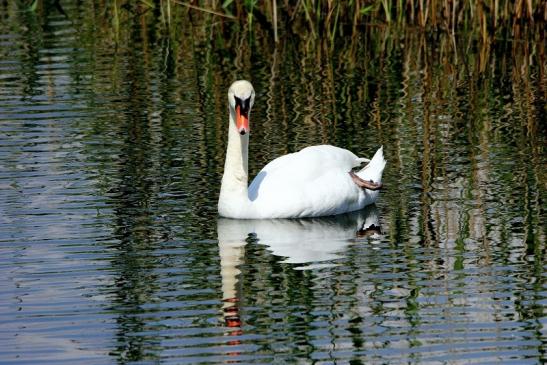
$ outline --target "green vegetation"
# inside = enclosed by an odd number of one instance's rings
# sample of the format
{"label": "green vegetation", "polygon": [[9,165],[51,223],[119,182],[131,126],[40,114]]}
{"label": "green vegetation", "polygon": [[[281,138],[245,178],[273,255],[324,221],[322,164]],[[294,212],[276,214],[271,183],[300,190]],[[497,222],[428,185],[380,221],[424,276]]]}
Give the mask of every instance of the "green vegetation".
{"label": "green vegetation", "polygon": [[[111,20],[110,25],[116,34],[127,24],[122,21],[123,17],[135,15],[150,15],[152,21],[165,30],[172,31],[172,26],[181,21],[195,21],[201,16],[213,16],[215,24],[225,27],[228,22],[234,22],[249,31],[268,32],[276,41],[281,37],[297,36],[307,38],[327,38],[332,41],[337,37],[353,36],[371,27],[411,27],[427,32],[443,31],[449,34],[472,33],[485,41],[489,38],[518,38],[535,34],[543,37],[545,25],[547,21],[547,0],[463,0],[459,1],[439,0],[352,0],[344,1],[322,0],[246,0],[242,1],[226,0],[222,2],[217,0],[186,1],[182,0],[92,0],[91,4],[96,14]],[[60,0],[34,0],[27,4],[23,4],[29,11],[38,12],[53,4],[60,9]]]}

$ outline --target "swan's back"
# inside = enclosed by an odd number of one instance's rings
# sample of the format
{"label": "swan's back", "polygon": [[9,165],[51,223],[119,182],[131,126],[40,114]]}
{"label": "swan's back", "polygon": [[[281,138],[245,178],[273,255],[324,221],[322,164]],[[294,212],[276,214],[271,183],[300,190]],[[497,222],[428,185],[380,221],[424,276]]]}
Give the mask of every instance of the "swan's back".
{"label": "swan's back", "polygon": [[257,209],[255,214],[262,215],[266,217],[297,217],[339,214],[350,210],[358,204],[360,189],[350,179],[348,173],[352,168],[359,166],[361,159],[350,151],[329,145],[307,147],[298,152],[282,156],[272,161],[261,170],[249,187],[249,197]]}
{"label": "swan's back", "polygon": [[277,183],[297,183],[307,181],[312,178],[320,176],[324,173],[331,170],[342,170],[348,172],[353,168],[359,166],[361,160],[356,155],[349,151],[344,149],[328,145],[320,145],[307,147],[298,152],[285,155],[275,159],[266,165],[260,172],[250,185],[250,189],[258,188],[261,182],[258,178],[262,172],[271,180],[275,178]]}

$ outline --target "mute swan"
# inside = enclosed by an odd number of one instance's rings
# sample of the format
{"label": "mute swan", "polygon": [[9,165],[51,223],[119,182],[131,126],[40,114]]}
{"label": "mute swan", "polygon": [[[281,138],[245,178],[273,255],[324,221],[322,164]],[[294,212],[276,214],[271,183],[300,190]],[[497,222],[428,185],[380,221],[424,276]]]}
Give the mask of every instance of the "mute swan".
{"label": "mute swan", "polygon": [[[245,219],[316,217],[334,215],[358,210],[376,201],[381,185],[382,172],[385,166],[382,147],[380,147],[371,160],[360,158],[348,150],[328,145],[311,146],[296,152],[279,157],[267,164],[259,173],[248,188],[248,161],[249,125],[250,112],[255,98],[255,93],[251,83],[245,80],[238,80],[231,85],[228,92],[229,110],[229,126],[227,151],[218,205],[219,214],[223,217]],[[358,167],[365,162],[369,163],[359,171],[353,173],[352,169]]]}

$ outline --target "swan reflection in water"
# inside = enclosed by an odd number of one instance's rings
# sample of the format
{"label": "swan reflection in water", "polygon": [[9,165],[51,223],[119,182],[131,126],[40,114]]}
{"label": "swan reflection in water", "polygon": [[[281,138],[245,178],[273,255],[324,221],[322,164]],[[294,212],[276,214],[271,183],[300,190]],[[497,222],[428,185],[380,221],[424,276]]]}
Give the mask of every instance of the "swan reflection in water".
{"label": "swan reflection in water", "polygon": [[[371,205],[359,211],[331,217],[320,218],[292,219],[239,220],[235,219],[219,218],[217,224],[219,251],[220,256],[223,300],[223,313],[226,326],[234,329],[229,335],[241,335],[241,319],[239,313],[239,296],[238,283],[241,272],[239,268],[244,262],[245,247],[250,236],[261,244],[266,245],[273,255],[284,257],[283,263],[300,264],[295,269],[309,269],[328,266],[334,264],[325,262],[342,257],[341,254],[356,238],[373,237],[381,234],[378,216],[378,211],[375,205]],[[240,343],[236,341],[230,344]]]}

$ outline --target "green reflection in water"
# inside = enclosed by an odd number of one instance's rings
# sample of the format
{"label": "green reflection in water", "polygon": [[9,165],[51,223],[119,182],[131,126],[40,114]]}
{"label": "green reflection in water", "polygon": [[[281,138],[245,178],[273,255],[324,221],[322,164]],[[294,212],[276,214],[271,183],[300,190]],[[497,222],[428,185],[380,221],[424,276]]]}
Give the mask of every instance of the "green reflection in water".
{"label": "green reflection in water", "polygon": [[[51,145],[74,142],[62,166],[81,174],[93,198],[94,221],[86,224],[107,237],[91,241],[95,251],[108,251],[106,274],[110,282],[95,290],[106,297],[100,309],[113,317],[112,341],[103,347],[117,361],[213,359],[259,355],[269,362],[277,354],[281,359],[375,361],[404,358],[411,362],[440,359],[446,362],[464,354],[484,359],[465,346],[484,340],[486,348],[517,349],[512,356],[525,360],[545,360],[544,308],[545,216],[545,78],[544,43],[501,41],[485,45],[467,35],[427,37],[417,32],[372,28],[353,38],[337,39],[333,48],[327,41],[289,38],[275,46],[267,34],[250,34],[238,24],[218,24],[210,16],[179,16],[168,34],[154,25],[153,13],[137,14],[120,10],[120,29],[113,35],[109,18],[86,3],[63,2],[64,13],[47,5],[39,15],[21,11],[12,2],[3,5],[1,33],[15,36],[1,56],[14,64],[4,71],[2,101],[8,120],[24,121],[13,133],[26,141],[4,149],[9,180],[25,182],[16,168],[30,156],[19,149],[33,144],[44,126],[64,130]],[[218,247],[216,204],[226,144],[226,88],[236,78],[250,78],[258,94],[252,117],[251,176],[273,158],[312,144],[331,143],[368,156],[380,145],[384,145],[388,161],[385,184],[378,206],[383,234],[377,239],[348,238],[334,257],[308,264],[324,265],[300,271],[306,264],[286,262],[289,255],[277,254],[265,237],[247,237],[234,262],[226,264]],[[222,292],[227,281],[236,288],[233,297]],[[50,106],[56,114],[48,117],[35,108]],[[516,333],[521,342],[511,343],[508,333]],[[7,102],[7,96],[15,96],[20,104]],[[16,209],[25,216],[24,200]],[[32,328],[32,317],[23,317]]]}

